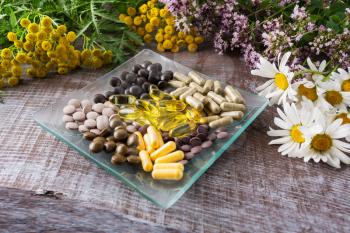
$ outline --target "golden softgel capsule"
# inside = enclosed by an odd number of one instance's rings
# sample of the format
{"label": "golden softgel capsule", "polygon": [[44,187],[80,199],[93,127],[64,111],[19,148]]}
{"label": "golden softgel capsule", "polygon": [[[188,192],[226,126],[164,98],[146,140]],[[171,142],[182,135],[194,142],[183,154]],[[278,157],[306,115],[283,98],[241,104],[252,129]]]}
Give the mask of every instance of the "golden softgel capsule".
{"label": "golden softgel capsule", "polygon": [[183,160],[184,156],[184,152],[180,150],[178,150],[176,151],[171,153],[164,156],[160,157],[155,160],[155,163],[171,163],[176,162],[182,160]]}
{"label": "golden softgel capsule", "polygon": [[183,171],[179,169],[155,169],[157,170],[153,170],[152,174],[152,178],[156,180],[181,180],[183,176]]}
{"label": "golden softgel capsule", "polygon": [[153,164],[149,155],[147,151],[143,150],[142,149],[139,153],[139,155],[142,165],[144,171],[149,172],[153,170]]}
{"label": "golden softgel capsule", "polygon": [[166,155],[172,152],[176,149],[176,143],[173,141],[169,141],[155,151],[150,155],[152,160],[153,161],[157,160],[156,159]]}
{"label": "golden softgel capsule", "polygon": [[154,167],[155,171],[157,169],[178,169],[183,171],[184,169],[184,165],[180,163],[157,163],[159,164],[155,164]]}

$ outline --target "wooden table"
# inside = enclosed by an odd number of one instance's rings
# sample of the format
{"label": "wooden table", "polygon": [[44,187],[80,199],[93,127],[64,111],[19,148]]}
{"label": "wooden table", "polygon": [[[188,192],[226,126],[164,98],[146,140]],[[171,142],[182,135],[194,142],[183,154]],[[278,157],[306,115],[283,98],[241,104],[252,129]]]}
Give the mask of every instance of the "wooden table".
{"label": "wooden table", "polygon": [[[40,231],[61,232],[227,232],[235,231],[256,232],[350,232],[350,168],[345,166],[338,171],[326,165],[311,163],[305,164],[302,160],[286,158],[277,153],[276,147],[267,145],[270,139],[265,133],[274,115],[274,108],[267,109],[240,138],[193,186],[172,208],[165,210],[156,207],[120,182],[41,129],[32,119],[32,114],[39,109],[55,102],[61,97],[84,86],[97,78],[107,70],[92,71],[80,70],[65,76],[59,76],[43,80],[35,80],[7,91],[6,103],[0,106],[0,232],[36,232]],[[237,56],[217,56],[211,49],[194,54],[182,53],[165,55],[185,65],[209,75],[217,76],[237,86],[252,91],[262,80],[250,75],[242,60]],[[37,189],[54,191],[45,195],[34,195]]]}

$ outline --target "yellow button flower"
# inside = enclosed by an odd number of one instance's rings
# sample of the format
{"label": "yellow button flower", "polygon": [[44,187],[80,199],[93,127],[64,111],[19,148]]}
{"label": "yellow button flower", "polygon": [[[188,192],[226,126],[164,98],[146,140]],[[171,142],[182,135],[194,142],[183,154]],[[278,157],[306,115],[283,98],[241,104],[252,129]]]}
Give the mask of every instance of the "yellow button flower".
{"label": "yellow button flower", "polygon": [[139,7],[139,11],[141,14],[145,14],[147,12],[148,8],[147,4],[143,4]]}
{"label": "yellow button flower", "polygon": [[28,27],[28,31],[32,33],[37,33],[39,30],[39,25],[35,23],[30,23]]}
{"label": "yellow button flower", "polygon": [[11,42],[13,42],[17,40],[17,37],[15,33],[13,32],[9,32],[7,35],[8,40]]}
{"label": "yellow button flower", "polygon": [[8,85],[12,87],[18,85],[19,81],[19,78],[17,77],[11,77],[6,81],[8,81]]}
{"label": "yellow button flower", "polygon": [[123,21],[124,21],[125,24],[129,26],[132,26],[133,24],[133,20],[130,16],[126,16]]}
{"label": "yellow button flower", "polygon": [[1,50],[1,56],[3,59],[7,59],[11,58],[12,54],[12,52],[9,48],[5,48]]}
{"label": "yellow button flower", "polygon": [[142,27],[138,27],[137,30],[137,34],[141,36],[144,36],[145,34],[145,29]]}
{"label": "yellow button flower", "polygon": [[161,42],[164,40],[163,34],[158,32],[155,37],[155,40],[160,43]]}
{"label": "yellow button flower", "polygon": [[31,22],[30,20],[26,18],[22,18],[20,21],[20,25],[25,28],[27,28]]}
{"label": "yellow button flower", "polygon": [[166,27],[165,25],[164,32],[167,34],[172,35],[174,32],[175,31],[173,26],[169,25],[167,25]]}
{"label": "yellow button flower", "polygon": [[187,35],[185,38],[186,43],[190,44],[194,42],[194,37],[191,35]]}
{"label": "yellow button flower", "polygon": [[145,26],[146,33],[147,32],[149,33],[153,31],[153,26],[149,23],[148,22]]}
{"label": "yellow button flower", "polygon": [[140,16],[136,16],[133,21],[134,21],[134,25],[138,26],[141,25],[142,21],[142,18]]}
{"label": "yellow button flower", "polygon": [[188,45],[188,51],[191,52],[196,52],[198,48],[198,45],[194,43],[192,43]]}
{"label": "yellow button flower", "polygon": [[143,38],[146,43],[150,43],[152,40],[153,39],[151,34],[146,34]]}
{"label": "yellow button flower", "polygon": [[165,52],[165,50],[162,43],[158,43],[157,46],[157,50],[160,52]]}
{"label": "yellow button flower", "polygon": [[173,43],[169,40],[164,40],[163,44],[163,48],[166,49],[171,49],[173,47]]}
{"label": "yellow button flower", "polygon": [[147,5],[149,8],[153,8],[155,6],[153,2],[152,1],[148,1],[147,4]]}
{"label": "yellow button flower", "polygon": [[42,18],[40,22],[40,24],[44,27],[50,27],[52,24],[52,19],[50,17],[46,16]]}
{"label": "yellow button flower", "polygon": [[204,38],[201,36],[196,36],[194,39],[194,40],[196,44],[200,44],[204,42]]}
{"label": "yellow button flower", "polygon": [[150,24],[153,26],[159,26],[160,22],[159,18],[157,17],[152,17],[150,20]]}
{"label": "yellow button flower", "polygon": [[67,33],[69,34],[66,35],[66,39],[70,42],[71,42],[75,41],[77,37],[75,32],[71,31]]}
{"label": "yellow button flower", "polygon": [[128,7],[127,10],[127,14],[130,16],[135,16],[136,14],[136,9],[132,7]]}
{"label": "yellow button flower", "polygon": [[167,11],[169,10],[162,8],[164,9],[160,9],[159,14],[160,16],[164,18],[165,17],[167,17],[169,12]]}
{"label": "yellow button flower", "polygon": [[150,11],[151,18],[152,17],[157,17],[159,14],[159,9],[157,8],[152,8]]}
{"label": "yellow button flower", "polygon": [[171,38],[172,36],[168,34],[164,34],[164,39],[171,40]]}
{"label": "yellow button flower", "polygon": [[179,52],[179,46],[178,45],[174,45],[171,50],[171,52],[175,53]]}
{"label": "yellow button flower", "polygon": [[118,18],[120,21],[124,22],[124,20],[126,16],[125,14],[120,14]]}

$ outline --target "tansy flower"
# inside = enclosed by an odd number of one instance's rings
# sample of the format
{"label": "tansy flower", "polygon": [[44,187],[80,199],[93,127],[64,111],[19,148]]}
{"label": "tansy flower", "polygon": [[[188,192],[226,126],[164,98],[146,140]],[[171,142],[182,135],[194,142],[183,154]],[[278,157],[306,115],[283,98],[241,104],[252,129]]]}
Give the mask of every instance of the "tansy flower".
{"label": "tansy flower", "polygon": [[136,14],[136,9],[132,7],[128,7],[127,10],[127,14],[130,16],[135,16]]}
{"label": "tansy flower", "polygon": [[350,144],[340,140],[348,136],[350,129],[350,124],[342,124],[342,119],[338,119],[334,121],[330,120],[325,114],[318,109],[315,109],[315,125],[312,129],[305,127],[301,127],[300,129],[305,139],[306,146],[301,149],[296,155],[296,156],[300,158],[304,158],[304,162],[308,162],[310,159],[316,162],[322,161],[336,168],[340,168],[340,161],[346,164],[350,164],[350,158],[343,152],[350,153]]}
{"label": "tansy flower", "polygon": [[15,33],[13,32],[9,32],[7,35],[8,40],[11,42],[13,42],[17,40],[17,37]]}
{"label": "tansy flower", "polygon": [[26,18],[22,18],[20,21],[20,25],[25,28],[27,28],[31,22],[30,20]]}
{"label": "tansy flower", "polygon": [[270,100],[270,106],[276,103],[280,104],[288,99],[293,101],[297,100],[296,96],[296,92],[291,85],[291,81],[294,75],[292,72],[289,72],[289,68],[286,64],[291,54],[292,53],[288,52],[282,56],[281,61],[279,58],[279,64],[278,68],[273,64],[268,61],[264,58],[260,56],[260,63],[256,66],[259,68],[251,71],[251,74],[271,79],[262,85],[256,88],[260,95],[264,96]]}
{"label": "tansy flower", "polygon": [[300,130],[300,126],[306,127],[310,126],[314,120],[314,109],[313,104],[309,101],[304,101],[300,107],[301,108],[297,108],[295,104],[290,104],[286,102],[283,103],[283,111],[279,108],[276,109],[280,117],[275,117],[274,120],[275,125],[279,127],[279,129],[272,129],[271,127],[267,134],[273,137],[280,137],[277,139],[273,140],[268,144],[277,144],[281,145],[277,150],[283,155],[288,155],[288,157],[295,157],[296,153],[304,146],[305,139],[304,136]]}
{"label": "tansy flower", "polygon": [[69,42],[73,42],[76,40],[76,36],[77,37],[75,32],[71,31],[69,31],[66,36],[66,38]]}
{"label": "tansy flower", "polygon": [[334,80],[339,80],[337,81],[341,82],[341,91],[346,92],[350,92],[350,67],[348,67],[348,71],[345,70],[340,68],[337,71],[339,72],[333,72],[331,78]]}
{"label": "tansy flower", "polygon": [[192,44],[189,44],[187,48],[189,52],[196,52],[198,49],[198,45],[194,43],[190,43]]}
{"label": "tansy flower", "polygon": [[45,17],[44,16],[40,22],[40,24],[44,27],[50,27],[52,24],[52,19],[50,17],[46,16]]}
{"label": "tansy flower", "polygon": [[145,14],[147,12],[148,8],[147,4],[143,4],[139,7],[139,11],[141,14]]}
{"label": "tansy flower", "polygon": [[5,59],[7,59],[11,58],[12,54],[12,52],[9,48],[5,48],[1,50],[1,57]]}
{"label": "tansy flower", "polygon": [[30,23],[28,27],[28,31],[32,33],[37,33],[39,30],[39,25],[35,23]]}

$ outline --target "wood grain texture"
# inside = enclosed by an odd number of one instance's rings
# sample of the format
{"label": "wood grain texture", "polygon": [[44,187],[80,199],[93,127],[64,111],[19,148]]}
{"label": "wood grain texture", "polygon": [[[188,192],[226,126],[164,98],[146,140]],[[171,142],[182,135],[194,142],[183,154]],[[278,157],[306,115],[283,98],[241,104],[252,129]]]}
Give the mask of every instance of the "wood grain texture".
{"label": "wood grain texture", "polygon": [[[275,147],[267,145],[270,139],[265,133],[276,112],[271,108],[264,112],[230,149],[223,154],[215,163],[172,208],[165,210],[159,209],[117,180],[41,129],[33,122],[32,113],[53,103],[63,96],[93,81],[105,71],[90,72],[83,69],[68,76],[42,80],[37,80],[7,91],[6,104],[0,106],[0,186],[25,190],[34,190],[42,188],[63,193],[62,200],[55,200],[55,203],[71,202],[79,209],[75,212],[64,211],[58,204],[51,207],[59,213],[72,218],[78,215],[104,210],[111,214],[116,214],[120,221],[133,220],[131,228],[138,232],[137,228],[147,224],[153,227],[160,227],[187,232],[287,232],[350,232],[350,170],[348,166],[336,171],[327,165],[311,163],[305,164],[302,160],[286,158],[278,154]],[[218,56],[209,49],[195,54],[183,53],[165,55],[185,65],[209,75],[218,77],[236,86],[253,91],[256,86],[264,81],[251,76],[238,56]],[[20,213],[27,215],[40,215],[40,208],[31,210],[23,208],[19,212],[14,208],[2,212],[4,219],[15,218]],[[17,192],[12,189],[8,189],[9,196]],[[93,220],[93,215],[85,215],[87,219]],[[32,200],[21,197],[24,203]],[[1,199],[1,209],[6,201]],[[46,197],[34,197],[40,200]]]}

